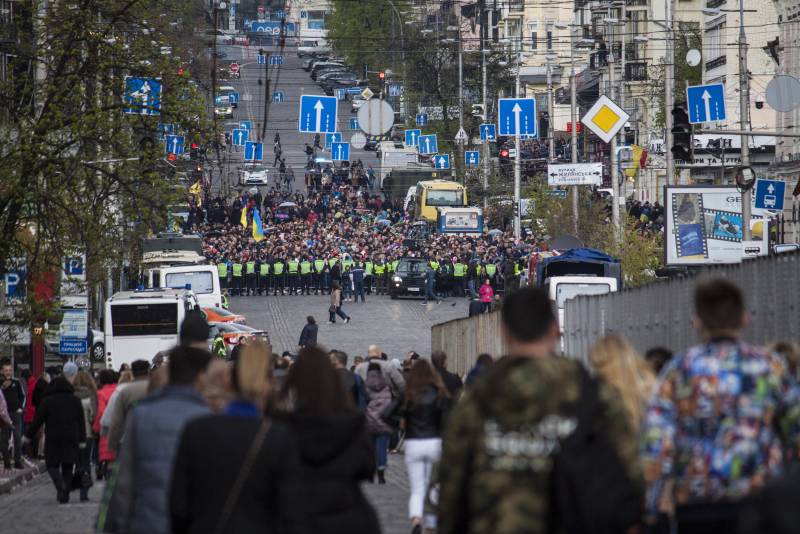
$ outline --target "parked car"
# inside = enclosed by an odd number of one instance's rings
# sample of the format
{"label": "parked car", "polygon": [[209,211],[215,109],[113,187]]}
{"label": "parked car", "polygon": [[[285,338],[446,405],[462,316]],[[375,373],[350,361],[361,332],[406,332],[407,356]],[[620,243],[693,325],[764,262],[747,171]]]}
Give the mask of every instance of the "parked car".
{"label": "parked car", "polygon": [[206,307],[202,309],[206,316],[208,322],[217,322],[224,323],[231,322],[238,323],[243,325],[246,324],[246,318],[244,315],[236,314],[219,307]]}

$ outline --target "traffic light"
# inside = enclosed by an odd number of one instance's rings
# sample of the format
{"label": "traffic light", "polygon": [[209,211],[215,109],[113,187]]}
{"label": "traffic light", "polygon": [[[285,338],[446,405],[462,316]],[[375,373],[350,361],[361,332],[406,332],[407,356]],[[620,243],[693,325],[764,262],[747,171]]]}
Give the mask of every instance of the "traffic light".
{"label": "traffic light", "polygon": [[509,149],[504,146],[498,150],[498,159],[500,170],[503,176],[507,177],[509,175],[511,167],[510,157],[510,153]]}
{"label": "traffic light", "polygon": [[178,71],[178,75],[179,77],[183,76],[184,71],[183,67],[179,67]]}
{"label": "traffic light", "polygon": [[674,159],[690,163],[692,160],[692,127],[689,121],[689,118],[685,103],[679,103],[674,105],[671,113],[673,117],[673,126],[671,130],[672,139],[673,139],[671,150]]}
{"label": "traffic light", "polygon": [[379,86],[382,88],[384,87],[386,79],[386,74],[383,70],[378,73],[379,82]]}
{"label": "traffic light", "polygon": [[176,161],[177,156],[173,153],[169,153],[171,154],[168,154],[167,159],[171,162]]}
{"label": "traffic light", "polygon": [[195,142],[192,142],[190,146],[190,159],[195,161],[198,157],[199,153],[199,144]]}

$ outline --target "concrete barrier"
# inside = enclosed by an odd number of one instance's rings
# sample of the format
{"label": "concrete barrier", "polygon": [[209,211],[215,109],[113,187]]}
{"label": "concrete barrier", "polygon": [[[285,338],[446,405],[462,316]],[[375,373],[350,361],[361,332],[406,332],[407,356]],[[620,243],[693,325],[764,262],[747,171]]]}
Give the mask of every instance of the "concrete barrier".
{"label": "concrete barrier", "polygon": [[487,314],[483,314],[473,317],[453,320],[433,326],[431,332],[431,342],[432,350],[443,350],[447,355],[449,370],[463,377],[474,365],[479,354],[488,353],[496,359],[505,354],[504,345],[500,336],[501,328],[501,319],[499,311]]}

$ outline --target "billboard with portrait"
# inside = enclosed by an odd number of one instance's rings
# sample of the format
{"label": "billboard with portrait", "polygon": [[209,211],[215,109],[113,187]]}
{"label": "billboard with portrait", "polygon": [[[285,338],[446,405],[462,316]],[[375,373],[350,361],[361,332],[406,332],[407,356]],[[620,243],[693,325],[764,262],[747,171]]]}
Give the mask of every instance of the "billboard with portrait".
{"label": "billboard with portrait", "polygon": [[[742,260],[743,250],[742,244],[743,228],[741,201],[741,194],[735,186],[665,186],[665,265],[698,265],[718,263],[737,263]],[[762,241],[767,239],[768,224],[760,214],[753,214],[750,223],[752,231],[752,241]]]}

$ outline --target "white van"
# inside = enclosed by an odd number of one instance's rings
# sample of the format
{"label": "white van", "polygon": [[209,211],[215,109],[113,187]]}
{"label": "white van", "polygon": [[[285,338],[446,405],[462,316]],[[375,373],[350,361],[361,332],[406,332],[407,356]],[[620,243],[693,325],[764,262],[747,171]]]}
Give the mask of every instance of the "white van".
{"label": "white van", "polygon": [[195,295],[201,307],[221,307],[222,298],[220,281],[217,267],[213,265],[186,265],[155,268],[148,271],[148,287],[157,288],[190,289]]}
{"label": "white van", "polygon": [[419,161],[418,151],[416,147],[406,147],[404,143],[398,142],[385,141],[379,143],[376,149],[377,157],[380,161],[378,171],[379,186],[382,186],[385,178],[390,174],[392,170],[397,168],[404,169],[410,166],[415,166]]}
{"label": "white van", "polygon": [[168,350],[177,345],[180,326],[187,314],[199,308],[195,294],[187,290],[159,289],[117,292],[106,301],[104,321],[105,355],[105,363],[107,368],[118,370],[125,363],[129,364],[140,359],[150,362],[157,353]]}

